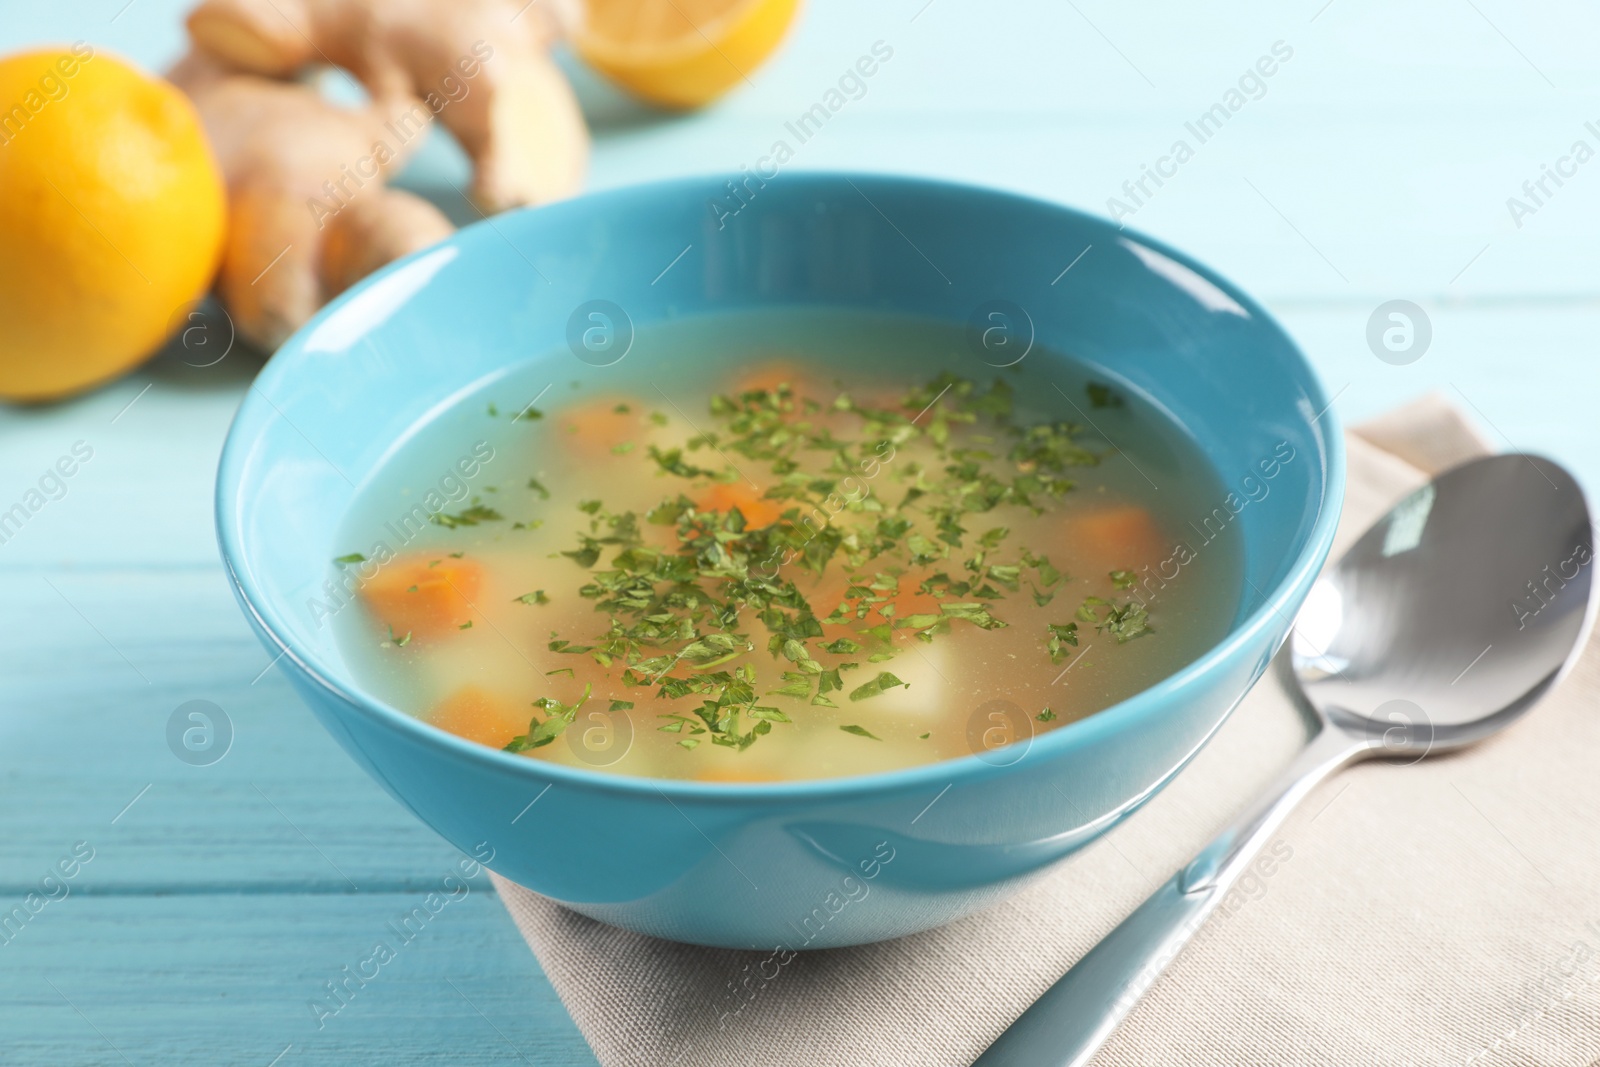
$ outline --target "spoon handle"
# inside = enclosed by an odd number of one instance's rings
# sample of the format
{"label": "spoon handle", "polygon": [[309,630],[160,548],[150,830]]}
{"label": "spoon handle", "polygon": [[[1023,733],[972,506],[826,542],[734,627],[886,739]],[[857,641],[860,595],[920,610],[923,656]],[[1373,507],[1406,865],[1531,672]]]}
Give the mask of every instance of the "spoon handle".
{"label": "spoon handle", "polygon": [[1287,816],[1318,782],[1371,747],[1367,742],[1325,725],[1295,759],[1273,788],[1117,926],[1035,1002],[979,1058],[973,1067],[1083,1067],[1170,963],[1191,940]]}

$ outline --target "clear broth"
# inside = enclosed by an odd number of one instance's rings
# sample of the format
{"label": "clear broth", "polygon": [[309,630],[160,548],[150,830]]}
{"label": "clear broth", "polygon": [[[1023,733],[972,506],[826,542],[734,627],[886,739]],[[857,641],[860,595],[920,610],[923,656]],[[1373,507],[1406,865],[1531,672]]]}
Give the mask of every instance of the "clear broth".
{"label": "clear broth", "polygon": [[[616,774],[723,781],[811,779],[884,771],[973,754],[1002,763],[1018,757],[1028,739],[1099,711],[1171,675],[1225,636],[1238,609],[1242,554],[1237,530],[1194,527],[1227,493],[1196,445],[1161,411],[1125,391],[1104,392],[1084,364],[1037,348],[1013,368],[985,366],[960,328],[931,320],[799,309],[670,321],[641,330],[623,361],[594,368],[565,352],[516,366],[460,397],[401,441],[357,496],[334,547],[336,581],[355,595],[324,604],[353,677],[392,706],[497,748],[550,719],[572,719],[566,729],[523,755]],[[747,601],[734,628],[751,646],[723,664],[681,659],[688,637],[634,653],[651,668],[629,672],[625,660],[551,649],[595,647],[617,613],[580,594],[625,546],[604,544],[591,567],[569,554],[614,531],[605,516],[634,511],[646,550],[680,552],[679,531],[725,521],[727,505],[700,526],[647,523],[645,513],[680,494],[703,501],[718,483],[724,498],[791,533],[869,531],[886,515],[908,516],[946,558],[910,567],[892,553],[850,569],[841,549],[816,573],[803,558],[761,560],[762,571],[800,590],[819,620],[832,618],[853,577],[885,587],[844,602],[822,636],[802,642],[810,667],[769,646],[769,632]],[[913,485],[938,485],[957,445],[996,457],[968,462],[1010,478],[1023,468],[1005,456],[1010,439],[982,419],[968,427],[944,417],[961,406],[948,394],[916,414],[906,400],[925,401],[946,371],[989,391],[997,380],[1010,390],[1013,427],[1071,421],[1098,462],[1065,470],[1075,487],[964,515],[960,548],[935,537],[925,498],[898,510]],[[777,381],[795,389],[781,425],[847,442],[853,482],[841,479],[822,505],[755,497],[783,481],[771,463],[743,454],[711,397],[765,385],[765,403],[782,407]],[[657,696],[663,679],[703,679],[749,665],[753,697],[698,715],[712,693]],[[887,452],[860,436],[870,420],[832,406],[838,394],[911,421],[915,435]],[[668,473],[649,453],[652,445],[725,480]],[[835,451],[801,448],[790,454],[803,473],[816,476]],[[943,615],[946,604],[976,604],[1003,628]],[[940,460],[928,429],[942,418],[952,435]],[[975,571],[967,565],[992,529],[1006,528]],[[814,671],[838,671],[843,684],[821,693]],[[711,726],[730,709],[743,712],[720,736]],[[706,431],[720,432],[717,446],[685,447]],[[1050,625],[1076,630],[1052,650]],[[922,582],[941,572],[951,581],[922,593]],[[752,718],[756,707],[779,710],[779,718]]]}

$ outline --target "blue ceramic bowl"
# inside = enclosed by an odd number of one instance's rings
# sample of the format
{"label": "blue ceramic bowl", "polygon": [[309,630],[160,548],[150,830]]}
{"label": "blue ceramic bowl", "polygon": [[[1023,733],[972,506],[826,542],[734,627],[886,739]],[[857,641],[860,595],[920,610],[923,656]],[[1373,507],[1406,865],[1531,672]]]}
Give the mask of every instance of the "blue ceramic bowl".
{"label": "blue ceramic bowl", "polygon": [[[222,454],[216,494],[221,551],[249,621],[328,730],[394,797],[461,850],[492,855],[491,868],[590,917],[657,936],[715,946],[798,949],[869,942],[924,930],[982,908],[1103,833],[1160,789],[1200,748],[1266,667],[1328,552],[1343,492],[1343,453],[1323,392],[1297,347],[1262,309],[1223,279],[1167,247],[1058,205],[940,181],[803,172],[739,190],[714,178],[644,185],[498,216],[379,272],[331,304],[278,351],[241,405]],[[339,523],[354,495],[410,427],[510,364],[542,359],[567,372],[569,315],[595,298],[624,307],[638,329],[662,319],[777,306],[880,310],[966,323],[980,305],[999,298],[1025,309],[1041,345],[1071,354],[1170,413],[1196,440],[1232,493],[1222,502],[1242,537],[1246,583],[1231,633],[1197,661],[1123,703],[1039,737],[1016,762],[972,757],[867,777],[739,786],[609,776],[493,751],[436,729],[365,694],[307,601],[322,596]],[[1063,268],[1089,245],[1093,251],[1057,284]]]}

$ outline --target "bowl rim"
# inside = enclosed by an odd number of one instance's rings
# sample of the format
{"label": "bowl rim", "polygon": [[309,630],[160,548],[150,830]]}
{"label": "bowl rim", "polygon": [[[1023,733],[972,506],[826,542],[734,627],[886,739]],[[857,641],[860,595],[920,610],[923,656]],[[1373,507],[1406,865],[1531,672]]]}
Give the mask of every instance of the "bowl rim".
{"label": "bowl rim", "polygon": [[[384,266],[329,302],[279,346],[247,390],[228,428],[218,464],[213,508],[220,555],[237,600],[276,653],[275,664],[287,659],[308,680],[376,724],[424,745],[441,745],[454,758],[485,762],[501,771],[525,775],[531,783],[564,786],[583,791],[696,801],[784,802],[798,799],[834,801],[998,777],[1125,728],[1181,696],[1183,689],[1222,669],[1279,618],[1298,591],[1314,582],[1332,546],[1345,494],[1346,460],[1342,428],[1317,373],[1294,338],[1253,298],[1191,256],[1137,230],[1065,204],[996,187],[911,174],[821,169],[796,171],[786,183],[905,188],[990,200],[1077,217],[1078,222],[1136,241],[1187,267],[1221,290],[1286,340],[1293,372],[1319,411],[1308,423],[1323,445],[1322,491],[1316,518],[1292,565],[1252,613],[1194,659],[1155,684],[1082,719],[1033,736],[1025,755],[1008,764],[992,764],[974,754],[898,769],[843,777],[736,783],[633,776],[572,767],[497,750],[452,734],[326,675],[280,634],[272,612],[239,563],[249,557],[232,516],[249,443],[240,437],[243,425],[273,405],[261,390],[294,371],[283,353],[296,348],[325,320],[368,289],[411,262],[496,228],[493,218],[482,218],[436,243]],[[703,192],[735,177],[724,171],[613,186],[545,206],[516,209],[513,214],[590,210],[623,201]]]}

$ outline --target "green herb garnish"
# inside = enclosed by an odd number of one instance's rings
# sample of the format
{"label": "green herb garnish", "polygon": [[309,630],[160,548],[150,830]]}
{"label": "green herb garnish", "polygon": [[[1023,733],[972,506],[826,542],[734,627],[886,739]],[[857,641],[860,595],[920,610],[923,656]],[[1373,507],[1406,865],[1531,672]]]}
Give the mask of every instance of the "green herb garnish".
{"label": "green herb garnish", "polygon": [[448,528],[477,525],[481,522],[502,520],[503,516],[492,508],[479,504],[475,504],[456,514],[441,512],[434,513],[430,518],[433,523]]}
{"label": "green herb garnish", "polygon": [[[1096,597],[1086,597],[1077,614],[1078,620],[1095,623],[1096,632],[1112,634],[1120,644],[1152,631],[1148,621],[1148,613],[1144,604],[1134,599],[1119,604]],[[1106,608],[1103,614],[1097,613],[1095,608]]]}
{"label": "green herb garnish", "polygon": [[[835,708],[909,684],[881,668],[914,641],[934,643],[965,623],[989,631],[1007,627],[1007,602],[1045,606],[1062,593],[1069,576],[1021,544],[1004,522],[1021,513],[1044,514],[1074,488],[1073,469],[1101,462],[1074,422],[1014,422],[1013,387],[1002,378],[986,385],[947,373],[875,406],[842,394],[825,405],[785,384],[711,398],[708,421],[694,423],[694,436],[674,445],[625,442],[611,447],[615,455],[644,452],[666,488],[654,507],[613,514],[599,498],[577,502],[587,520],[565,555],[581,568],[577,595],[591,602],[598,622],[575,642],[551,633],[551,652],[588,656],[625,686],[673,703],[658,725],[688,750],[703,740],[740,751],[808,707]],[[1074,621],[1048,625],[1045,650],[1055,663],[1078,645],[1080,624],[1128,640],[1150,630],[1143,606],[1087,597]],[[545,697],[546,719],[532,723],[523,747],[547,743],[577,711]],[[837,601],[814,604],[809,593],[827,575],[842,577]],[[751,656],[765,648],[782,679],[758,684]],[[1123,403],[1108,387],[1090,397],[1096,407]],[[541,589],[514,599],[523,604],[550,603]],[[1132,572],[1115,571],[1113,587],[1132,588]],[[457,519],[488,520],[476,502]],[[551,492],[535,477],[527,488],[548,500]],[[669,425],[666,415],[652,410],[649,424]],[[779,709],[758,702],[777,698],[795,702]],[[708,508],[711,499],[752,501]],[[839,728],[876,740],[863,726]]]}
{"label": "green herb garnish", "polygon": [[899,687],[909,687],[909,683],[903,682],[890,672],[881,672],[873,680],[858,687],[850,692],[849,697],[850,701],[858,701],[868,699],[888,690]]}
{"label": "green herb garnish", "polygon": [[1077,622],[1070,622],[1065,624],[1047,624],[1047,648],[1052,664],[1059,664],[1069,654],[1066,650],[1067,646],[1078,647]]}
{"label": "green herb garnish", "polygon": [[583,693],[575,704],[565,705],[551,698],[544,698],[534,701],[534,705],[548,712],[548,716],[542,721],[536,716],[531,717],[528,733],[514,738],[504,747],[505,751],[517,753],[548,745],[561,735],[574,720],[578,711],[591,695],[592,685],[586,683]]}
{"label": "green herb garnish", "polygon": [[1086,386],[1086,392],[1092,407],[1096,409],[1113,408],[1119,408],[1125,405],[1124,399],[1109,385],[1097,382],[1089,382]]}

